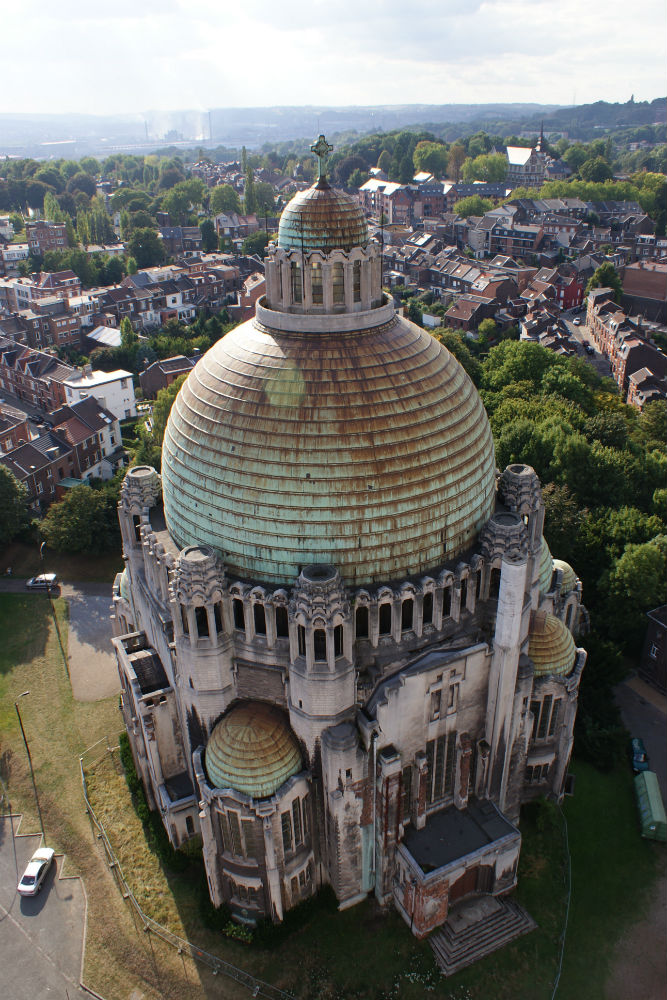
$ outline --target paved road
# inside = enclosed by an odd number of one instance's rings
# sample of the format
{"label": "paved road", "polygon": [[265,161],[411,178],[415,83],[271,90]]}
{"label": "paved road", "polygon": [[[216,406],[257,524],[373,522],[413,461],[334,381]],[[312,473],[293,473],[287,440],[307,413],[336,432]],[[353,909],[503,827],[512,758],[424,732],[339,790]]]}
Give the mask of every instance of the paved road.
{"label": "paved road", "polygon": [[[568,313],[563,313],[560,318],[561,322],[566,326],[572,339],[580,346],[580,356],[594,367],[600,376],[611,377],[611,367],[609,361],[596,349],[594,339],[586,325],[586,314],[574,310]],[[587,343],[596,352],[592,355],[586,354],[583,345]],[[575,325],[573,319],[576,315],[580,320],[580,325]]]}
{"label": "paved road", "polygon": [[[77,701],[95,701],[117,694],[121,688],[115,658],[111,644],[111,584],[67,583],[58,588],[58,595],[67,600],[69,607],[70,626],[68,632],[68,663],[73,695]],[[24,579],[0,578],[0,592],[18,593],[44,597],[44,591],[26,591]]]}
{"label": "paved road", "polygon": [[34,898],[20,897],[16,892],[16,885],[30,857],[41,841],[40,835],[16,836],[20,817],[0,817],[0,952],[2,972],[1,995],[8,1000],[36,1000],[51,997],[61,1000],[91,997],[79,986],[83,951],[86,902],[82,883],[79,878],[59,878],[63,857],[56,858],[58,871],[53,867],[39,895]]}
{"label": "paved road", "polygon": [[615,697],[621,711],[623,722],[631,734],[642,738],[650,758],[651,768],[657,775],[663,799],[667,804],[667,699],[638,678],[631,678],[615,688]]}

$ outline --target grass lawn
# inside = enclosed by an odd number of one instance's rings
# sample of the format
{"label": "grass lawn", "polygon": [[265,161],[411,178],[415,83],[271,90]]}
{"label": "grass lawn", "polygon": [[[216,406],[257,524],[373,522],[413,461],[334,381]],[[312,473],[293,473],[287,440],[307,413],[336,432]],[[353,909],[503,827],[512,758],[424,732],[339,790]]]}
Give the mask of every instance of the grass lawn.
{"label": "grass lawn", "polygon": [[[175,956],[172,950],[137,930],[107,868],[99,845],[92,834],[82,795],[78,759],[81,752],[107,733],[116,734],[120,723],[116,697],[95,703],[81,703],[73,700],[47,597],[41,594],[0,594],[0,751],[0,766],[14,812],[24,812],[23,833],[39,829],[25,750],[21,737],[14,702],[22,691],[31,691],[19,704],[31,752],[49,846],[67,854],[66,871],[83,875],[88,901],[87,943],[84,980],[109,1000],[126,1000],[136,988],[135,999],[152,1000],[160,996],[196,1000],[203,996],[196,969]],[[67,605],[61,598],[54,601],[63,642],[67,636]],[[167,988],[158,975],[171,984]]]}
{"label": "grass lawn", "polygon": [[37,575],[44,571],[49,572],[56,572],[61,581],[68,583],[73,582],[112,582],[116,573],[122,571],[124,565],[119,553],[108,553],[93,557],[82,554],[66,554],[54,552],[45,546],[43,568],[37,541],[29,545],[18,542],[13,542],[5,548],[0,556],[0,574],[4,573],[7,567],[11,567],[13,577],[21,579]]}
{"label": "grass lawn", "polygon": [[[413,1000],[428,994],[452,1000],[546,1000],[551,997],[565,912],[565,871],[561,820],[556,811],[526,808],[522,819],[523,847],[517,897],[539,924],[538,929],[480,963],[447,980],[439,977],[427,942],[416,942],[397,914],[381,915],[371,900],[341,913],[318,912],[307,925],[273,950],[237,945],[207,930],[201,923],[196,900],[198,871],[178,875],[165,873],[145,844],[125,785],[108,761],[91,781],[93,804],[99,808],[122,865],[147,912],[211,952],[307,1000],[323,997],[368,998],[399,997]],[[655,878],[658,849],[638,836],[630,772],[624,768],[605,776],[584,764],[576,765],[577,795],[566,802],[572,860],[573,895],[559,1000],[603,999],[603,988],[614,946],[625,926],[641,913],[646,891]],[[632,885],[632,898],[628,901],[628,884]]]}

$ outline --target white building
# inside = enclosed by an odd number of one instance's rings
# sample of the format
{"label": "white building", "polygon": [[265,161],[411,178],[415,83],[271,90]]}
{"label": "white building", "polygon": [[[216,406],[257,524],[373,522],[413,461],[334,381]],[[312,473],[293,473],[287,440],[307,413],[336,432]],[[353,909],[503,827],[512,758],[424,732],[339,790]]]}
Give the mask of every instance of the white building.
{"label": "white building", "polygon": [[77,376],[63,381],[67,404],[71,405],[83,399],[93,397],[119,420],[129,419],[137,415],[134,387],[131,373],[122,369],[111,372],[93,371],[91,365],[86,365]]}

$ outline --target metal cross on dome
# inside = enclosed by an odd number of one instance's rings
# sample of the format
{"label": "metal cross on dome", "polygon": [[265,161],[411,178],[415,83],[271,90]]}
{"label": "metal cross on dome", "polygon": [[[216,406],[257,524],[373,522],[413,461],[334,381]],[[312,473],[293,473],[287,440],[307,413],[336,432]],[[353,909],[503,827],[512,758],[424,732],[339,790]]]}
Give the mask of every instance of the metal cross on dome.
{"label": "metal cross on dome", "polygon": [[310,146],[310,150],[318,157],[318,180],[325,178],[324,169],[324,160],[328,154],[332,152],[334,147],[327,142],[324,135],[320,134],[317,141]]}

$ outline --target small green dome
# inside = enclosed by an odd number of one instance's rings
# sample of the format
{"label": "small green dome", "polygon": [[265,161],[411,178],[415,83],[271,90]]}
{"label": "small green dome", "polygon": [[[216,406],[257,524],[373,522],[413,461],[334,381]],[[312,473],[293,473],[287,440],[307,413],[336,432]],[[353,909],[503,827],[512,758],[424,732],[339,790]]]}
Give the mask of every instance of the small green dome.
{"label": "small green dome", "polygon": [[231,709],[215,726],[205,752],[205,767],[212,786],[219,788],[230,788],[257,798],[264,798],[272,795],[293,775],[302,770],[301,753],[283,714],[276,707],[260,702],[245,702]]}
{"label": "small green dome", "polygon": [[562,560],[554,559],[553,564],[554,570],[561,570],[562,576],[560,590],[561,594],[565,595],[570,593],[575,589],[576,583],[576,574],[570,564]]}
{"label": "small green dome", "polygon": [[550,590],[550,586],[553,573],[553,560],[546,540],[542,537],[540,557],[539,580],[539,587],[540,593],[545,594]]}
{"label": "small green dome", "polygon": [[546,612],[538,612],[533,615],[529,637],[529,655],[534,665],[536,676],[554,675],[568,675],[572,669],[576,658],[576,649],[573,637],[569,630],[561,620]]}
{"label": "small green dome", "polygon": [[364,213],[357,199],[333,188],[322,178],[318,183],[306,191],[298,193],[288,204],[282,214],[279,225],[278,246],[286,250],[298,250],[306,253],[317,250],[327,252],[338,250],[350,251],[354,247],[364,247],[369,241],[368,227]]}

